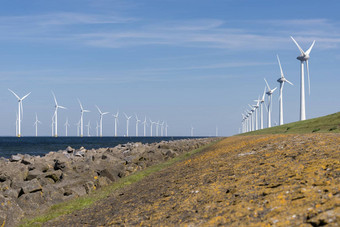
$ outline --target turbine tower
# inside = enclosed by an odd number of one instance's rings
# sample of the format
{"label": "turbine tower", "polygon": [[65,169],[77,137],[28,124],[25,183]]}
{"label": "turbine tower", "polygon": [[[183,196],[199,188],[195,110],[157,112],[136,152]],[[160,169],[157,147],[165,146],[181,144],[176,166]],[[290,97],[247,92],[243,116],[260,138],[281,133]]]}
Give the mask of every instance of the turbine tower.
{"label": "turbine tower", "polygon": [[23,118],[23,107],[22,102],[26,97],[30,95],[31,92],[30,92],[21,98],[13,91],[11,89],[7,89],[18,99],[18,132],[16,136],[19,137],[21,137],[21,122]]}
{"label": "turbine tower", "polygon": [[165,130],[165,135],[167,138],[168,134],[168,125],[166,121]]}
{"label": "turbine tower", "polygon": [[300,84],[301,82],[300,91],[300,120],[304,120],[306,119],[305,106],[305,96],[304,77],[304,62],[306,62],[306,67],[308,79],[309,93],[310,95],[310,83],[309,70],[308,61],[310,57],[309,55],[315,43],[315,39],[312,44],[308,50],[304,52],[303,50],[291,35],[291,38],[294,42],[298,48],[301,54],[297,58],[301,63],[301,71]]}
{"label": "turbine tower", "polygon": [[191,126],[191,137],[195,136],[194,135],[194,128],[195,127]]}
{"label": "turbine tower", "polygon": [[57,137],[58,135],[58,129],[57,125],[58,127],[57,123],[58,117],[57,117],[58,115],[57,114],[58,108],[65,109],[66,109],[66,107],[60,106],[58,104],[54,93],[53,92],[52,90],[52,94],[54,98],[55,103],[55,107],[54,118],[55,118],[54,123],[55,124],[54,129],[55,131],[54,136]]}
{"label": "turbine tower", "polygon": [[68,119],[67,117],[65,124],[64,123],[65,129],[65,135],[67,138],[68,134],[68,127],[70,127],[70,125],[68,121]]}
{"label": "turbine tower", "polygon": [[127,138],[129,136],[129,132],[128,134],[129,130],[129,121],[132,116],[128,116],[124,113],[125,116],[127,120],[127,126],[126,130],[127,129],[126,134]]}
{"label": "turbine tower", "polygon": [[38,120],[37,113],[36,115],[36,119],[34,124],[35,128],[35,134],[36,138],[38,135],[38,122],[40,124],[42,123]]}
{"label": "turbine tower", "polygon": [[150,118],[150,135],[152,138],[153,134],[153,124],[154,124],[157,122],[153,122]]}
{"label": "turbine tower", "polygon": [[119,114],[118,110],[115,116],[113,113],[113,115],[115,119],[115,137],[117,137],[117,132],[118,118]]}
{"label": "turbine tower", "polygon": [[156,135],[158,138],[159,134],[159,128],[160,122],[158,121],[159,122],[155,122],[156,126]]}
{"label": "turbine tower", "polygon": [[96,122],[96,134],[97,138],[99,135],[98,130],[99,132],[99,125],[97,120]]}
{"label": "turbine tower", "polygon": [[137,114],[135,114],[136,120],[136,137],[138,137],[138,126],[139,122],[141,122],[138,118]]}
{"label": "turbine tower", "polygon": [[97,105],[96,107],[99,112],[100,116],[100,137],[102,137],[102,128],[103,124],[102,126],[103,115],[110,113],[108,112],[102,112]]}
{"label": "turbine tower", "polygon": [[280,61],[279,57],[277,54],[277,59],[279,64],[281,76],[281,77],[276,81],[280,83],[280,94],[279,101],[280,99],[279,110],[279,124],[281,125],[285,124],[283,122],[283,98],[282,94],[285,81],[286,82],[292,85],[294,84],[292,83],[285,78],[284,75]]}
{"label": "turbine tower", "polygon": [[79,105],[80,103],[81,111],[80,126],[80,136],[83,137],[83,114],[86,112],[91,112],[88,110],[83,109],[83,107],[79,99],[78,98]]}
{"label": "turbine tower", "polygon": [[260,113],[261,111],[260,116],[260,129],[263,129],[263,124],[264,126],[263,121],[264,121],[263,118],[263,104],[265,101],[266,87],[265,85],[263,95],[261,100],[259,100],[260,102]]}
{"label": "turbine tower", "polygon": [[145,119],[142,123],[144,127],[144,137],[146,137],[146,127],[147,121],[145,116]]}
{"label": "turbine tower", "polygon": [[91,129],[90,124],[90,120],[86,126],[87,128],[87,136],[90,137],[90,127]]}
{"label": "turbine tower", "polygon": [[268,128],[272,127],[271,126],[271,110],[272,100],[272,96],[273,92],[278,88],[276,86],[272,91],[270,88],[266,80],[267,79],[264,79],[268,88],[268,91],[266,93],[268,96],[268,109],[267,107],[268,113]]}

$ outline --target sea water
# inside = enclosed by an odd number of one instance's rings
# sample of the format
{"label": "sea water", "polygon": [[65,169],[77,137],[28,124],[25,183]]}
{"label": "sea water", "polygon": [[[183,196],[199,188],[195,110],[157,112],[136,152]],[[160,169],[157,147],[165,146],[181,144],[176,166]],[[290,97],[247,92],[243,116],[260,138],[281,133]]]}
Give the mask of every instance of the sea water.
{"label": "sea water", "polygon": [[56,137],[58,138],[52,137],[0,137],[0,157],[8,158],[12,156],[10,155],[21,154],[38,155],[42,156],[46,154],[51,151],[65,150],[67,146],[77,149],[83,146],[84,148],[88,149],[97,148],[114,147],[119,144],[124,144],[130,142],[152,143],[157,142],[184,139],[194,137]]}

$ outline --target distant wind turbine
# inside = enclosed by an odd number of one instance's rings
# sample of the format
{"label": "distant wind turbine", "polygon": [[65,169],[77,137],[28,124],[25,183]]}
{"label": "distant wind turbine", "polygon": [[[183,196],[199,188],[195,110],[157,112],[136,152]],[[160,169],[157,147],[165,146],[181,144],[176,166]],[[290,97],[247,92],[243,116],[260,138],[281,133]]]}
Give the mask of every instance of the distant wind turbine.
{"label": "distant wind turbine", "polygon": [[125,116],[127,121],[127,127],[126,125],[127,129],[126,127],[127,132],[126,130],[126,135],[128,138],[129,134],[128,131],[129,133],[129,121],[132,116],[128,116],[124,113]]}
{"label": "distant wind turbine", "polygon": [[160,122],[158,121],[159,122],[155,122],[156,126],[156,135],[158,138],[159,134],[159,128]]}
{"label": "distant wind turbine", "polygon": [[18,130],[17,137],[21,137],[21,121],[23,117],[23,107],[22,102],[26,97],[30,95],[31,92],[30,92],[21,98],[13,91],[11,89],[7,89],[18,99]]}
{"label": "distant wind turbine", "polygon": [[147,123],[146,116],[144,120],[142,123],[144,127],[144,137],[146,137],[146,125]]}
{"label": "distant wind turbine", "polygon": [[60,106],[58,105],[54,92],[53,94],[53,90],[52,93],[55,103],[55,109],[54,118],[55,118],[54,122],[55,126],[54,127],[55,131],[54,136],[57,137],[58,135],[58,123],[57,125],[58,121],[58,108],[65,109],[66,109],[66,107]]}
{"label": "distant wind turbine", "polygon": [[90,120],[86,126],[87,128],[87,136],[90,137],[90,130],[91,126],[90,125]]}
{"label": "distant wind turbine", "polygon": [[280,92],[279,103],[280,101],[279,108],[279,124],[282,125],[283,125],[283,96],[282,96],[284,84],[286,82],[292,85],[294,84],[292,83],[285,78],[284,75],[281,65],[280,60],[278,55],[277,54],[277,59],[279,64],[281,77],[276,81],[280,83]]}
{"label": "distant wind turbine", "polygon": [[168,134],[168,125],[166,121],[165,130],[165,135],[167,138]]}
{"label": "distant wind turbine", "polygon": [[96,107],[100,115],[100,137],[102,137],[102,131],[103,123],[102,125],[103,115],[109,114],[108,113],[110,112],[102,112],[97,105]]}
{"label": "distant wind turbine", "polygon": [[139,129],[138,125],[140,121],[141,122],[138,118],[137,114],[135,114],[136,120],[136,137],[138,137],[138,127]]}
{"label": "distant wind turbine", "polygon": [[42,123],[38,120],[37,113],[36,115],[36,119],[34,123],[35,129],[35,135],[37,138],[38,134],[38,122],[40,124]]}
{"label": "distant wind turbine", "polygon": [[88,110],[83,109],[83,107],[79,99],[78,98],[79,105],[80,103],[81,111],[80,126],[80,136],[83,137],[83,114],[86,112],[91,112]]}
{"label": "distant wind turbine", "polygon": [[271,116],[272,100],[272,96],[273,92],[278,88],[276,86],[273,90],[271,89],[270,88],[266,80],[267,79],[264,79],[266,83],[268,90],[266,93],[268,96],[268,109],[267,107],[268,113],[268,128],[272,127],[271,126]]}
{"label": "distant wind turbine", "polygon": [[153,134],[153,124],[154,124],[157,122],[153,122],[150,118],[150,135],[152,138]]}
{"label": "distant wind turbine", "polygon": [[67,138],[68,134],[68,127],[70,127],[70,125],[68,121],[68,119],[67,117],[65,124],[64,123],[65,129],[65,135]]}
{"label": "distant wind turbine", "polygon": [[118,112],[114,115],[113,113],[113,115],[115,119],[115,122],[114,120],[115,123],[115,127],[114,125],[115,129],[115,137],[117,137],[117,128],[118,120],[119,112],[117,111]]}
{"label": "distant wind turbine", "polygon": [[195,136],[194,135],[194,128],[195,127],[191,126],[191,137]]}
{"label": "distant wind turbine", "polygon": [[308,78],[309,94],[310,92],[310,83],[309,70],[308,61],[310,57],[309,55],[315,43],[315,39],[312,44],[307,51],[304,52],[303,50],[291,35],[291,38],[294,42],[298,48],[301,54],[297,58],[301,63],[301,75],[300,79],[301,84],[300,91],[300,120],[304,120],[306,119],[305,106],[305,96],[304,77],[304,62],[306,62],[306,66]]}

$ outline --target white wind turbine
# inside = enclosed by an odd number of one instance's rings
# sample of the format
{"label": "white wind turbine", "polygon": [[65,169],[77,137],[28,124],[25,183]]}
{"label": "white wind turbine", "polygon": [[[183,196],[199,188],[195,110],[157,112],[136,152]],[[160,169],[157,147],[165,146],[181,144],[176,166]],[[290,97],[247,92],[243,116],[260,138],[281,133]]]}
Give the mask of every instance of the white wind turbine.
{"label": "white wind turbine", "polygon": [[140,121],[141,122],[138,118],[137,114],[135,114],[136,120],[136,137],[138,137],[138,127],[139,129],[138,125]]}
{"label": "white wind turbine", "polygon": [[251,131],[254,131],[255,129],[254,125],[255,127],[255,113],[254,115],[255,111],[255,107],[253,107],[253,106],[248,104],[251,109],[250,108],[251,113],[251,117],[252,117],[251,121],[252,121],[251,127]]}
{"label": "white wind turbine", "polygon": [[103,123],[102,125],[103,115],[110,113],[108,112],[102,112],[97,105],[96,107],[99,112],[100,116],[100,137],[102,137],[102,129]]}
{"label": "white wind turbine", "polygon": [[98,134],[99,129],[99,125],[97,120],[96,122],[96,135],[98,138],[99,132]]}
{"label": "white wind turbine", "polygon": [[51,120],[51,135],[53,138],[54,134],[54,125],[55,115],[55,111],[54,113]]}
{"label": "white wind turbine", "polygon": [[127,138],[129,135],[128,131],[129,133],[129,121],[132,116],[128,116],[124,113],[125,116],[127,120],[127,126],[126,131],[127,129],[126,134]]}
{"label": "white wind turbine", "polygon": [[159,122],[155,122],[156,126],[156,135],[158,138],[159,134],[159,128],[160,122],[158,121]]}
{"label": "white wind turbine", "polygon": [[83,109],[83,107],[79,99],[78,98],[79,105],[80,103],[81,111],[80,126],[80,136],[83,137],[83,114],[86,112],[91,112],[88,110]]}
{"label": "white wind turbine", "polygon": [[36,119],[34,123],[35,129],[35,135],[37,138],[38,134],[38,122],[40,124],[42,123],[38,120],[37,113],[36,115]]}
{"label": "white wind turbine", "polygon": [[161,135],[163,138],[164,134],[164,126],[165,122],[164,121],[160,124],[161,126]]}
{"label": "white wind turbine", "polygon": [[23,107],[22,102],[26,97],[30,95],[31,92],[30,92],[21,98],[14,92],[10,89],[8,89],[18,100],[18,130],[17,137],[21,137],[21,121],[23,117]]}
{"label": "white wind turbine", "polygon": [[291,35],[291,38],[294,42],[298,48],[301,53],[301,55],[296,58],[301,61],[301,74],[300,81],[301,85],[300,90],[300,120],[304,120],[306,119],[305,108],[305,96],[304,77],[304,62],[306,62],[306,66],[308,78],[309,94],[310,92],[310,83],[309,70],[308,61],[310,57],[309,55],[315,43],[315,39],[312,44],[308,50],[304,52],[303,50]]}
{"label": "white wind turbine", "polygon": [[143,122],[142,122],[144,129],[144,137],[146,137],[146,125],[147,123],[146,116]]}
{"label": "white wind turbine", "polygon": [[70,127],[70,125],[68,121],[68,119],[67,117],[65,124],[64,123],[65,129],[65,135],[67,138],[68,134],[68,127]]}
{"label": "white wind turbine", "polygon": [[118,110],[115,116],[113,113],[113,115],[115,119],[115,137],[117,137],[117,132],[118,118],[119,114]]}
{"label": "white wind turbine", "polygon": [[150,135],[152,138],[153,134],[153,124],[154,124],[157,122],[153,122],[150,118]]}
{"label": "white wind turbine", "polygon": [[263,103],[265,102],[266,86],[265,86],[262,98],[258,100],[254,100],[254,101],[258,101],[260,104],[259,103],[260,107],[260,129],[263,129]]}
{"label": "white wind turbine", "polygon": [[165,135],[167,138],[168,134],[168,125],[166,121],[165,130]]}
{"label": "white wind turbine", "polygon": [[90,120],[86,126],[87,128],[87,136],[90,137],[90,130],[91,126],[90,125]]}
{"label": "white wind turbine", "polygon": [[79,136],[80,122],[79,120],[78,123],[74,124],[77,126],[77,136]]}
{"label": "white wind turbine", "polygon": [[195,136],[194,135],[194,128],[195,127],[191,126],[191,137]]}
{"label": "white wind turbine", "polygon": [[255,106],[254,104],[253,106],[255,110],[255,130],[258,130],[258,111],[260,100],[259,101],[260,96],[258,99],[259,100],[253,100],[257,102]]}
{"label": "white wind turbine", "polygon": [[55,118],[54,123],[55,124],[54,129],[55,131],[54,136],[57,137],[58,135],[58,114],[57,116],[58,112],[58,108],[64,109],[68,109],[66,107],[60,106],[58,104],[54,93],[53,92],[52,90],[52,94],[54,98],[55,103],[55,107],[54,118]]}
{"label": "white wind turbine", "polygon": [[280,94],[279,101],[280,99],[279,110],[279,124],[282,125],[283,125],[283,98],[282,94],[285,81],[286,82],[292,85],[294,84],[292,83],[285,78],[284,75],[281,64],[279,58],[278,54],[277,57],[277,59],[279,64],[281,77],[276,81],[280,83]]}
{"label": "white wind turbine", "polygon": [[271,126],[271,110],[272,100],[272,96],[273,92],[278,88],[276,86],[272,91],[270,88],[266,80],[267,79],[264,79],[266,83],[268,90],[266,93],[268,96],[268,109],[267,107],[268,113],[268,128],[272,127]]}

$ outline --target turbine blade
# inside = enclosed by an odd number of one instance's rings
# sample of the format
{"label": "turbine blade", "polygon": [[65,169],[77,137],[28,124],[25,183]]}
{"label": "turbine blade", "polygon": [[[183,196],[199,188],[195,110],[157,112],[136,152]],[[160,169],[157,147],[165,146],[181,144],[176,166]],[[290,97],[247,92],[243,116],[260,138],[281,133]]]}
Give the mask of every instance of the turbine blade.
{"label": "turbine blade", "polygon": [[286,82],[292,85],[294,85],[294,84],[287,80],[286,81]]}
{"label": "turbine blade", "polygon": [[27,94],[22,98],[20,99],[23,100],[31,94],[31,92],[30,92]]}
{"label": "turbine blade", "polygon": [[59,108],[64,109],[68,109],[66,107],[60,106],[56,106]]}
{"label": "turbine blade", "polygon": [[97,109],[101,115],[103,114],[97,105],[95,105]]}
{"label": "turbine blade", "polygon": [[309,94],[310,96],[310,81],[309,68],[308,60],[306,60],[306,65],[308,78],[308,82]]}
{"label": "turbine blade", "polygon": [[272,94],[277,88],[276,86],[272,91]]}
{"label": "turbine blade", "polygon": [[268,88],[268,90],[271,90],[265,78],[264,79]]}
{"label": "turbine blade", "polygon": [[10,89],[8,89],[19,101],[20,99],[20,98],[15,92]]}
{"label": "turbine blade", "polygon": [[281,78],[284,77],[283,71],[282,68],[279,57],[277,54],[277,59],[279,64],[281,76]]}
{"label": "turbine blade", "polygon": [[103,113],[102,114],[102,115],[109,114],[109,112],[105,112]]}
{"label": "turbine blade", "polygon": [[305,52],[307,56],[308,55],[309,55],[315,43],[315,39],[309,49]]}
{"label": "turbine blade", "polygon": [[57,101],[55,95],[53,91],[51,91],[54,98],[55,104],[57,106],[58,106]]}
{"label": "turbine blade", "polygon": [[265,98],[266,85],[264,88],[263,97],[262,95],[262,100],[266,99]]}
{"label": "turbine blade", "polygon": [[80,105],[82,111],[83,111],[83,107],[79,99],[78,100],[78,101]]}
{"label": "turbine blade", "polygon": [[302,55],[305,55],[305,52],[303,50],[292,36],[291,37],[291,38],[294,42],[300,51]]}

